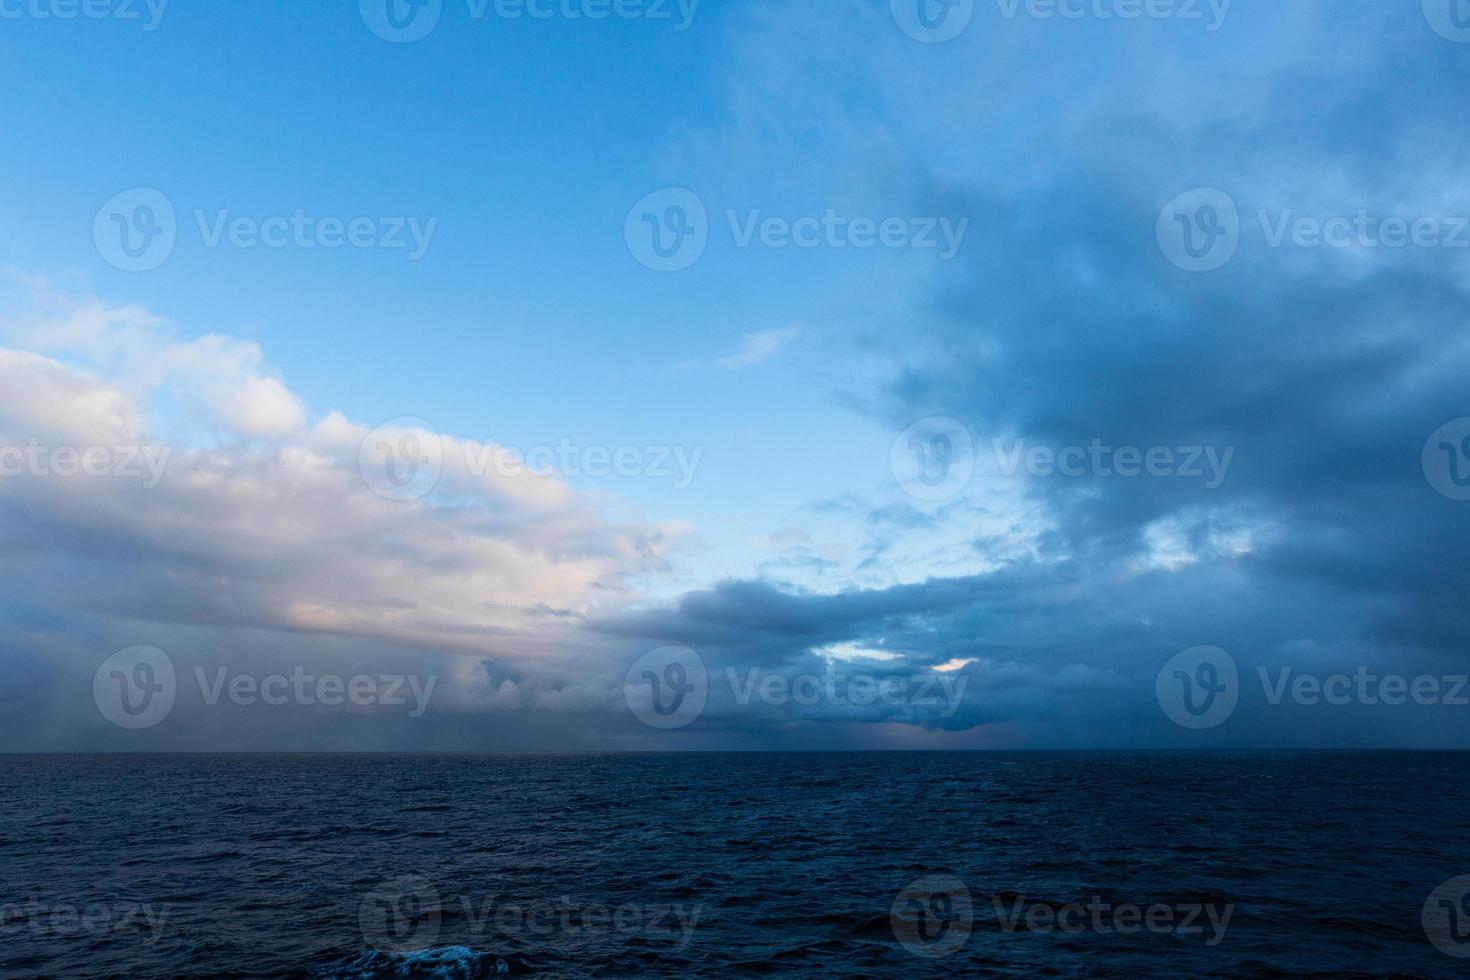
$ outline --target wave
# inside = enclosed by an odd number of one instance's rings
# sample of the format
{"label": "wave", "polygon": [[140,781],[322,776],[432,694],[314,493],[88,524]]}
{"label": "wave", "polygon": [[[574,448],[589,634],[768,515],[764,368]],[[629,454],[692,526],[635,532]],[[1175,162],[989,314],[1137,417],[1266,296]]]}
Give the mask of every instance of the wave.
{"label": "wave", "polygon": [[373,980],[398,977],[439,978],[446,980],[463,980],[509,974],[509,964],[490,953],[478,952],[460,945],[396,953],[369,950],[346,962],[329,968],[318,974],[321,980]]}

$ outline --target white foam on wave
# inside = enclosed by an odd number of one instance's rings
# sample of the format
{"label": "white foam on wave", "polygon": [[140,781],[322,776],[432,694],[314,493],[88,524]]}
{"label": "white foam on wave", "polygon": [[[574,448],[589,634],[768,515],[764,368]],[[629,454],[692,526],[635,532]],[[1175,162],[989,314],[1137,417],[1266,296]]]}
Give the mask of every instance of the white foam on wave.
{"label": "white foam on wave", "polygon": [[374,980],[393,977],[425,977],[449,980],[509,974],[508,963],[488,953],[478,952],[463,946],[447,946],[413,951],[392,953],[373,950],[365,952],[343,966],[331,969],[321,975],[324,980]]}

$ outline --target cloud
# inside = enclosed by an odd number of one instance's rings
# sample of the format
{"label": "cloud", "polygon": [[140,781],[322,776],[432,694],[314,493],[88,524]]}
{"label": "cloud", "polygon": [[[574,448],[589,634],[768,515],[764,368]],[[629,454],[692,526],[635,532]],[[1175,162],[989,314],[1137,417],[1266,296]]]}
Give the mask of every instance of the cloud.
{"label": "cloud", "polygon": [[[1425,481],[1419,451],[1441,423],[1470,414],[1470,250],[1268,247],[1256,215],[1468,215],[1464,115],[1449,93],[1465,89],[1470,60],[1427,28],[1415,8],[1236,2],[1227,29],[1209,35],[1183,23],[983,21],[939,52],[896,31],[883,5],[749,5],[731,36],[728,113],[676,149],[724,198],[805,202],[805,211],[971,217],[965,249],[950,263],[895,261],[879,275],[857,264],[832,320],[853,323],[855,372],[831,366],[840,400],[894,436],[930,415],[957,418],[975,435],[976,477],[959,498],[915,501],[893,485],[839,486],[767,531],[762,578],[716,582],[663,603],[642,592],[684,535],[675,524],[613,522],[559,480],[489,473],[469,463],[490,446],[418,432],[445,463],[436,491],[419,501],[387,501],[364,485],[357,462],[368,426],[333,413],[313,415],[250,343],[220,336],[181,340],[162,318],[25,281],[0,364],[0,429],[8,443],[32,438],[175,448],[164,481],[15,479],[0,482],[0,574],[7,616],[0,644],[17,680],[0,704],[0,727],[17,745],[110,744],[64,691],[83,690],[100,657],[126,643],[157,642],[198,661],[366,663],[442,673],[444,698],[422,725],[369,728],[304,716],[278,733],[255,717],[232,722],[244,743],[416,747],[1140,747],[1469,744],[1470,715],[1443,706],[1305,711],[1246,698],[1228,726],[1196,733],[1171,724],[1155,702],[1155,677],[1175,652],[1204,643],[1228,648],[1248,679],[1259,669],[1464,674],[1470,516]],[[990,446],[1017,439],[1052,452],[1090,444],[1235,450],[1224,481],[999,472]],[[786,679],[892,672],[966,680],[964,699],[947,716],[910,705],[741,702],[724,679],[756,671]],[[677,735],[641,729],[622,704],[622,675],[641,653],[671,643],[697,649],[718,683],[705,716]],[[1226,189],[1250,232],[1224,268],[1194,275],[1169,264],[1155,237],[1164,202],[1198,185]],[[790,328],[751,334],[717,365],[734,371],[764,362],[799,335]],[[192,411],[155,409],[158,392]],[[220,723],[185,714],[196,733]]]}
{"label": "cloud", "polygon": [[[1259,215],[1441,217],[1452,225],[1470,212],[1464,180],[1466,122],[1438,93],[1465,87],[1470,64],[1409,9],[1237,3],[1229,34],[1191,34],[1189,24],[978,23],[941,58],[859,11],[832,33],[830,10],[809,11],[831,45],[812,45],[788,8],[756,4],[739,38],[743,57],[783,69],[759,74],[761,93],[732,92],[731,117],[685,149],[731,182],[760,180],[819,205],[865,197],[868,213],[971,216],[962,256],[906,282],[893,308],[877,310],[854,348],[887,366],[876,386],[851,386],[844,401],[896,434],[930,415],[959,418],[975,436],[976,478],[961,498],[931,505],[872,487],[808,509],[800,523],[814,541],[842,540],[867,562],[835,561],[789,535],[765,582],[727,582],[666,608],[618,619],[605,627],[787,669],[813,647],[836,642],[901,650],[920,666],[974,660],[981,701],[944,724],[1031,745],[1466,745],[1470,720],[1434,707],[1267,710],[1258,697],[1217,733],[1186,733],[1162,718],[1151,685],[1169,655],[1199,643],[1228,647],[1246,674],[1293,665],[1310,648],[1315,669],[1446,675],[1465,672],[1470,527],[1461,505],[1437,495],[1421,470],[1420,449],[1440,424],[1470,414],[1462,383],[1470,364],[1470,250],[1449,248],[1271,248]],[[1020,438],[1054,453],[1071,446],[1204,447],[1235,454],[1223,483],[1089,471],[1074,477],[997,474],[991,443]],[[1235,199],[1244,223],[1239,253],[1222,269],[1200,276],[1170,265],[1155,237],[1163,204],[1194,186],[1222,187]],[[1049,85],[1018,83],[1020,61],[1057,66]],[[759,123],[755,106],[773,100],[786,107],[781,123]],[[843,98],[860,74],[863,98]]]}
{"label": "cloud", "polygon": [[[47,603],[61,602],[133,617],[371,636],[473,650],[492,637],[536,623],[538,608],[585,609],[626,590],[628,577],[658,565],[675,535],[655,526],[618,526],[600,520],[592,506],[551,479],[527,473],[514,477],[469,472],[465,461],[479,445],[443,437],[447,466],[442,488],[452,502],[431,497],[403,502],[374,494],[359,469],[359,451],[370,430],[334,415],[288,439],[262,443],[232,440],[222,449],[169,446],[141,439],[140,408],[108,383],[72,374],[55,362],[0,350],[0,378],[7,387],[39,391],[53,432],[67,436],[69,446],[120,451],[137,445],[167,456],[167,469],[155,486],[125,474],[96,477],[24,472],[5,482],[0,500],[12,519],[6,529],[47,527],[57,540],[49,559],[59,580],[30,579],[14,564],[14,588]],[[0,428],[14,444],[36,437],[37,429],[10,411],[2,412]],[[70,562],[86,564],[94,573],[67,578]]]}
{"label": "cloud", "polygon": [[785,328],[749,333],[744,334],[741,348],[735,353],[717,360],[717,365],[728,370],[738,370],[758,365],[766,361],[800,334],[799,327]]}
{"label": "cloud", "polygon": [[[368,649],[412,650],[453,678],[476,675],[444,667],[445,659],[496,660],[543,671],[577,648],[568,636],[580,616],[639,598],[637,579],[657,572],[685,534],[677,525],[614,522],[602,516],[599,504],[552,478],[523,470],[509,475],[475,465],[493,446],[427,433],[443,453],[444,473],[433,493],[414,500],[388,499],[374,491],[359,458],[370,428],[331,412],[314,425],[304,423],[300,402],[268,368],[257,347],[220,336],[182,342],[162,336],[156,319],[86,298],[71,308],[79,314],[22,333],[91,362],[91,371],[36,353],[0,347],[0,445],[7,447],[7,473],[0,481],[0,576],[11,612],[52,623],[80,677],[114,649],[189,635],[189,648],[241,668],[241,651],[260,646],[261,630],[284,639],[262,662],[317,664],[336,658],[323,653],[348,638]],[[198,399],[213,421],[193,445],[169,440],[151,398],[158,392]],[[35,641],[14,633],[3,644],[12,662],[37,646]],[[65,460],[92,453],[99,469],[87,474]],[[475,692],[444,690],[445,704],[474,702]],[[86,705],[74,705],[68,716],[86,722]]]}
{"label": "cloud", "polygon": [[174,324],[135,305],[118,305],[64,291],[47,279],[9,271],[0,273],[0,301],[9,311],[0,321],[0,335],[32,352],[68,358],[92,370],[108,373],[120,388],[135,392],[166,388],[170,395],[229,431],[248,436],[282,435],[303,427],[307,410],[268,367],[263,353],[255,343],[219,335],[206,335],[190,340],[178,340]]}

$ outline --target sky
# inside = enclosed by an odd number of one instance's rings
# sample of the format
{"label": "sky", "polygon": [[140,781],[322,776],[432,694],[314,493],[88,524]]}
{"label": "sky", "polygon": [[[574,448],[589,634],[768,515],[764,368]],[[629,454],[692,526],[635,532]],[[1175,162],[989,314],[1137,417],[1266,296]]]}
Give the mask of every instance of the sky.
{"label": "sky", "polygon": [[1345,5],[1316,0],[348,0],[327,4],[0,0],[0,166],[0,672],[0,751],[1286,748],[1470,747],[1466,595],[1470,588],[1470,127],[1459,96],[1470,77],[1470,3],[1454,0]]}

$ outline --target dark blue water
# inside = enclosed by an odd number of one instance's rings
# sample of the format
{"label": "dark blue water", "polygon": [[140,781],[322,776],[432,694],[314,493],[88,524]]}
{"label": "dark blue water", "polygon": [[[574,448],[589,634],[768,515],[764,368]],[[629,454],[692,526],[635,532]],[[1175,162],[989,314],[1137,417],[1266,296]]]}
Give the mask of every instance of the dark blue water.
{"label": "dark blue water", "polygon": [[1462,975],[1469,966],[1470,905],[1453,886],[1433,900],[1438,947],[1425,930],[1425,903],[1442,883],[1470,873],[1470,754],[1248,755],[1002,754],[998,753],[500,757],[348,756],[0,757],[0,973],[29,976],[873,976]]}

